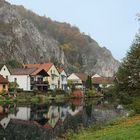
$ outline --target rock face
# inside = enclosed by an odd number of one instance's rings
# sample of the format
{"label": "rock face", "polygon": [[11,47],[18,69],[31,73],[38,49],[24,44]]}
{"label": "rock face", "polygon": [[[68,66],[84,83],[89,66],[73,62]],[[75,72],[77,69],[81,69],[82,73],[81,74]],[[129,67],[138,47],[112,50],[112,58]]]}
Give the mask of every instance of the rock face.
{"label": "rock face", "polygon": [[[49,18],[39,16],[35,14],[30,11],[27,11],[24,7],[12,5],[5,1],[6,0],[1,0],[0,3],[0,58],[1,62],[5,62],[9,60],[16,60],[21,63],[43,63],[51,61],[57,64],[61,64],[67,68],[72,67],[76,68],[75,71],[79,71],[80,70],[90,74],[97,73],[101,75],[107,76],[111,76],[118,70],[119,62],[113,58],[110,51],[105,48],[106,47],[102,48],[92,39],[89,36],[83,35],[79,32],[80,36],[82,36],[86,42],[83,48],[79,45],[77,50],[76,48],[74,52],[65,51],[61,46],[67,43],[71,43],[73,41],[68,41],[64,40],[63,43],[56,36],[55,38],[55,33],[58,34],[54,29],[53,36],[51,31],[49,27],[52,25],[57,28],[58,23],[60,25],[63,23],[55,22],[51,21],[51,24],[49,24]],[[38,23],[34,20],[38,18],[42,20]],[[30,18],[29,15],[32,16],[33,13],[34,18]],[[74,33],[71,29],[70,27],[70,31]],[[73,63],[74,60],[76,64]]]}

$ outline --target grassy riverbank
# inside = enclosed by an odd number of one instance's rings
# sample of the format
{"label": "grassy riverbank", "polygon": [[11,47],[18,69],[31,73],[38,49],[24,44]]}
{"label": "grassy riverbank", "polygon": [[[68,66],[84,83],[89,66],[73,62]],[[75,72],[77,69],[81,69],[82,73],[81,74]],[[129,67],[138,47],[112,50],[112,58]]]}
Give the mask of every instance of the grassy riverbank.
{"label": "grassy riverbank", "polygon": [[98,128],[90,128],[82,130],[77,134],[73,133],[68,133],[65,139],[70,140],[140,140],[140,115],[136,115],[138,116],[135,116],[124,119],[117,120],[106,125],[106,126]]}
{"label": "grassy riverbank", "polygon": [[52,100],[60,101],[65,99],[69,99],[65,96],[63,95],[56,95],[55,97],[42,95],[37,95],[33,96],[29,95],[19,95],[16,97],[0,97],[0,104],[11,103],[44,103],[48,102]]}

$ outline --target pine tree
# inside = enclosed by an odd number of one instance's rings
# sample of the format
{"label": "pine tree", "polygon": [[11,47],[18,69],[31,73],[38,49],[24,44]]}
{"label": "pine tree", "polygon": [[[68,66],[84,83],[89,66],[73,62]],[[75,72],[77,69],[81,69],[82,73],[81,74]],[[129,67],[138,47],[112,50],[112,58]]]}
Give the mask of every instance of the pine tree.
{"label": "pine tree", "polygon": [[140,96],[140,36],[137,36],[136,39],[132,45],[129,52],[128,52],[126,57],[120,67],[117,74],[118,83],[116,84],[118,91],[120,91],[128,93],[130,95],[137,95],[139,94]]}
{"label": "pine tree", "polygon": [[92,80],[90,75],[88,75],[86,82],[86,88],[88,89],[92,89]]}

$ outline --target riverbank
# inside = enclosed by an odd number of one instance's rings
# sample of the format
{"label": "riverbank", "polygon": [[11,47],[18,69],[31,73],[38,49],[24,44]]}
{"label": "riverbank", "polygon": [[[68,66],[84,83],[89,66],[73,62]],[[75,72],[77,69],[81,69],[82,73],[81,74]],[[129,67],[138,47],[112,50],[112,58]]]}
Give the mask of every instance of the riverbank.
{"label": "riverbank", "polygon": [[136,116],[131,117],[120,119],[121,120],[116,120],[102,127],[97,127],[85,129],[80,130],[80,132],[78,134],[74,133],[71,132],[67,133],[66,137],[63,139],[72,140],[105,140],[139,140],[140,138],[140,115],[138,115]]}
{"label": "riverbank", "polygon": [[0,104],[9,103],[26,103],[24,104],[29,103],[45,103],[50,101],[53,100],[59,101],[69,99],[69,97],[65,97],[64,95],[56,95],[55,97],[42,95],[37,95],[33,96],[29,95],[19,95],[21,96],[13,97],[0,97]]}
{"label": "riverbank", "polygon": [[[24,104],[29,103],[43,103],[51,101],[51,100],[60,101],[68,99],[81,98],[83,98],[83,97],[84,96],[79,96],[71,94],[71,95],[67,93],[63,94],[57,94],[53,95],[53,93],[48,95],[45,95],[41,93],[39,94],[34,95],[33,93],[20,93],[19,95],[19,92],[16,96],[10,95],[8,95],[0,96],[0,105],[7,103],[26,103]],[[84,98],[94,98],[102,97],[102,94],[97,93],[91,96],[85,96]]]}

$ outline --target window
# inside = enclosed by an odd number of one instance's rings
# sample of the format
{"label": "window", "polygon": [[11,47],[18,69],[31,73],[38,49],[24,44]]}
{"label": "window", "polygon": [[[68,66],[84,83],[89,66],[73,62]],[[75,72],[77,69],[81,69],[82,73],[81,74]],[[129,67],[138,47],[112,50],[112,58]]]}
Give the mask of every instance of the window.
{"label": "window", "polygon": [[8,76],[6,76],[7,81],[8,80]]}
{"label": "window", "polygon": [[51,69],[51,73],[52,75],[52,71]]}
{"label": "window", "polygon": [[14,82],[17,82],[17,78],[14,78]]}
{"label": "window", "polygon": [[5,72],[5,67],[4,70]]}
{"label": "window", "polygon": [[54,76],[52,76],[52,80],[54,80]]}
{"label": "window", "polygon": [[61,79],[63,82],[64,78],[64,75],[61,75]]}
{"label": "window", "polygon": [[3,85],[3,89],[6,89],[6,85]]}
{"label": "window", "polygon": [[43,77],[39,77],[38,76],[37,81],[43,81]]}

